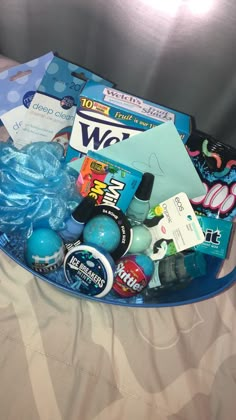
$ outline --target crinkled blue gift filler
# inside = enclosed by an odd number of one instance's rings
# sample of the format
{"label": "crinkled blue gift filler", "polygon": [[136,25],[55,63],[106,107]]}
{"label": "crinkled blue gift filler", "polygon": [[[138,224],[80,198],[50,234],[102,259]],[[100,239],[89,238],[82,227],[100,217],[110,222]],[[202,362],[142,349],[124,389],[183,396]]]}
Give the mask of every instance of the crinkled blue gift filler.
{"label": "crinkled blue gift filler", "polygon": [[79,202],[81,198],[76,191],[75,183],[77,177],[77,173],[69,168],[64,161],[63,152],[63,147],[57,143],[52,143],[38,142],[30,144],[19,150],[10,144],[0,142],[0,231],[7,233],[19,232],[23,235],[27,235],[33,228],[42,227],[57,230],[64,227],[64,220],[68,217]]}

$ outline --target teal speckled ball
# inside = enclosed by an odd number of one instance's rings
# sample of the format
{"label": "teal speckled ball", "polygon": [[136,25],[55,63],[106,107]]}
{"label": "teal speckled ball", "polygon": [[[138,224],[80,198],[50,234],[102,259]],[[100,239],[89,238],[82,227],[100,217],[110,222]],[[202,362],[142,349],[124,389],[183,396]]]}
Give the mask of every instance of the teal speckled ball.
{"label": "teal speckled ball", "polygon": [[111,217],[104,215],[98,215],[90,220],[86,225],[83,232],[83,238],[85,243],[90,243],[96,246],[96,245],[101,247],[108,252],[113,252],[118,246],[120,242],[121,236],[119,227],[115,221]]}

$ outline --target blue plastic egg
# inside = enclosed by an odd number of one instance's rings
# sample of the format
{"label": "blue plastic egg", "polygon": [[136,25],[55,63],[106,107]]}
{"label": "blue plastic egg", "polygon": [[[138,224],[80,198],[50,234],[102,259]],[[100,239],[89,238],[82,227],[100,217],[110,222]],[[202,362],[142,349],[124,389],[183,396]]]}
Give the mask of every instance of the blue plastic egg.
{"label": "blue plastic egg", "polygon": [[62,240],[58,234],[50,229],[42,228],[34,230],[30,237],[27,239],[25,253],[25,258],[28,266],[34,270],[43,274],[44,272],[45,274],[55,270],[63,264],[65,252],[64,245]]}
{"label": "blue plastic egg", "polygon": [[104,215],[98,215],[91,219],[86,225],[83,232],[83,236],[84,242],[90,243],[96,246],[101,247],[108,252],[112,252],[119,246],[121,236],[119,227],[115,221],[111,217]]}

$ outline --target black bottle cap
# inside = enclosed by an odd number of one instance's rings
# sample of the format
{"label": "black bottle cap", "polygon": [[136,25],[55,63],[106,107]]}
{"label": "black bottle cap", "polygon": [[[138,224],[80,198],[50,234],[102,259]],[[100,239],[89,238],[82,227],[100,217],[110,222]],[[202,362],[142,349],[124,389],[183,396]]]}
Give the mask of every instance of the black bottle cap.
{"label": "black bottle cap", "polygon": [[82,223],[86,223],[89,219],[91,216],[94,209],[95,203],[96,205],[96,200],[92,197],[90,196],[86,196],[75,209],[72,214],[72,217],[78,222]]}
{"label": "black bottle cap", "polygon": [[147,201],[150,199],[153,187],[154,181],[154,175],[150,173],[147,172],[143,174],[141,182],[135,194],[135,196],[139,199],[143,201]]}

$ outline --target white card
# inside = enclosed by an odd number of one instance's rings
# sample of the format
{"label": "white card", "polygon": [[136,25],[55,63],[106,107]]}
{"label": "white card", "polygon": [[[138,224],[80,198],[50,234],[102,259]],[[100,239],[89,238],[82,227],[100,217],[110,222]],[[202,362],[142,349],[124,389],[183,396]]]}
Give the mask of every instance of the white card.
{"label": "white card", "polygon": [[204,235],[190,202],[186,194],[181,192],[156,206],[152,207],[145,222],[145,224],[149,229],[152,235],[152,241],[148,253],[153,260],[159,260],[165,257],[190,248],[204,242]]}

